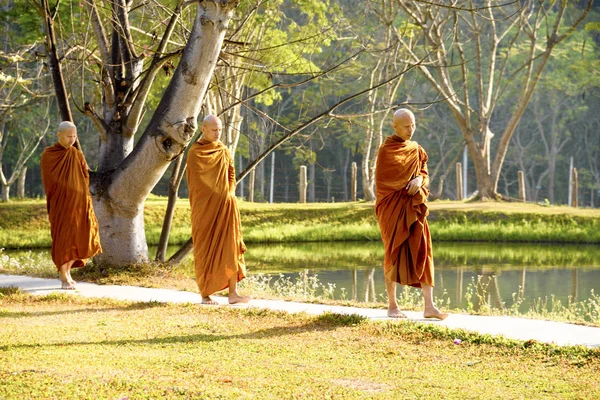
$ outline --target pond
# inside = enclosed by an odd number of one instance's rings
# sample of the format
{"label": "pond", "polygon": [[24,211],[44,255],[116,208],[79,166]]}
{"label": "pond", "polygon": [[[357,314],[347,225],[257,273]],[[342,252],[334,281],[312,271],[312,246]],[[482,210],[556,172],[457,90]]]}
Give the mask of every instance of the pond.
{"label": "pond", "polygon": [[[585,301],[591,297],[591,293],[600,294],[600,246],[572,245],[555,244],[551,245],[530,244],[434,242],[435,280],[434,293],[439,304],[452,308],[464,308],[472,307],[475,311],[484,304],[494,308],[507,308],[519,301],[519,311],[526,312],[533,302],[544,304],[543,308],[549,309],[553,299],[566,306],[569,301]],[[324,243],[248,244],[246,259],[249,276],[275,287],[305,282],[318,285],[315,295],[322,295],[324,290],[329,298],[352,300],[364,302],[385,301],[385,290],[382,265],[383,249],[381,242],[330,242]],[[178,268],[193,278],[193,262],[191,253]],[[31,254],[33,259],[51,262],[48,250],[34,250]],[[409,296],[420,294],[418,289],[408,288]],[[170,253],[177,251],[177,246],[170,246]],[[156,249],[150,248],[150,254],[154,257]],[[8,251],[14,255],[24,252]]]}
{"label": "pond", "polygon": [[[582,301],[588,299],[592,291],[596,294],[600,293],[600,246],[566,245],[463,243],[439,242],[434,244],[435,282],[434,293],[437,299],[452,307],[466,308],[469,300],[476,310],[482,301],[495,308],[511,307],[519,297],[524,305],[536,301],[547,302],[549,308],[552,297],[567,306],[568,301]],[[329,288],[334,284],[333,297],[362,301],[384,301],[385,290],[382,264],[383,248],[380,242],[365,243],[316,243],[249,245],[246,258],[249,274],[263,274],[271,279],[271,283],[284,279],[297,280],[304,272],[316,277],[323,287]]]}

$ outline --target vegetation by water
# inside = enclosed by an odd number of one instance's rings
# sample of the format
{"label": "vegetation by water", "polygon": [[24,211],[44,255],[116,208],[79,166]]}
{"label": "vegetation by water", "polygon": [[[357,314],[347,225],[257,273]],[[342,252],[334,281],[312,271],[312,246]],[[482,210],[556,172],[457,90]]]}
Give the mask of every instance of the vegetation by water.
{"label": "vegetation by water", "polygon": [[[433,240],[438,241],[547,242],[554,243],[600,243],[600,210],[512,203],[472,203],[441,201],[430,203],[430,226]],[[357,203],[269,204],[240,201],[244,238],[247,243],[302,242],[327,241],[380,241],[380,235],[372,204],[361,202]],[[44,200],[28,200],[20,202],[0,203],[0,248],[46,248],[51,246],[49,227]],[[145,221],[147,240],[150,245],[158,244],[166,205],[166,198],[152,196],[145,203]],[[177,205],[169,244],[176,246],[188,240],[191,232],[189,203],[187,199],[180,199]]]}
{"label": "vegetation by water", "polygon": [[[308,290],[306,279],[260,277],[260,273],[278,273],[284,265],[286,271],[304,271],[308,264],[313,271],[324,265],[330,269],[340,265],[378,265],[384,257],[372,204],[363,203],[311,204],[268,204],[240,202],[245,238],[251,249],[247,256],[252,276],[244,282],[245,289],[259,297],[283,298],[307,301],[332,301],[332,284],[310,277],[312,288]],[[492,246],[481,243],[453,243],[445,246],[442,237],[471,241],[475,232],[487,232],[498,240],[510,234],[513,240],[537,239],[544,230],[550,232],[543,240],[556,241],[570,231],[580,233],[569,238],[593,243],[600,240],[600,210],[546,207],[529,204],[494,203],[432,202],[430,220],[435,246],[436,262],[448,265],[475,265],[502,264],[503,271],[527,265],[543,268],[572,265],[600,265],[600,249],[592,247],[583,252],[576,248],[553,245],[531,244],[528,248],[517,250],[495,242]],[[28,200],[0,205],[0,248],[50,247],[50,239],[44,200]],[[106,271],[93,266],[74,272],[75,279],[108,284],[129,284],[197,291],[188,261],[175,268],[151,264],[121,267]],[[549,297],[519,311],[532,317],[600,324],[594,303],[561,302]],[[0,272],[55,278],[56,271],[47,253],[23,252],[14,257],[0,251]],[[165,198],[151,197],[146,204],[146,228],[150,245],[158,240],[166,203]],[[170,252],[189,237],[189,205],[186,199],[180,199],[175,217]],[[330,244],[326,253],[315,250],[323,244],[311,242],[317,240],[346,240],[358,239],[371,245],[363,246]],[[458,312],[498,313],[494,308],[487,309],[484,302],[477,299],[478,308],[470,310],[453,303],[445,305]],[[402,305],[405,309],[420,309],[421,300],[412,294],[403,294]],[[294,239],[304,243],[261,246],[260,242],[284,242]],[[377,298],[380,303],[359,305],[381,307],[385,299]]]}
{"label": "vegetation by water", "polygon": [[0,378],[0,398],[88,398],[159,398],[382,398],[537,398],[544,393],[555,398],[598,398],[600,391],[597,372],[600,367],[600,352],[596,349],[551,346],[532,341],[524,342],[407,322],[378,323],[353,315],[326,314],[322,316],[294,315],[262,310],[151,303],[137,303],[76,297],[67,295],[31,296],[14,289],[0,289]]}
{"label": "vegetation by water", "polygon": [[[524,265],[538,269],[548,269],[560,267],[576,266],[580,267],[600,265],[600,247],[593,245],[567,245],[537,244],[485,243],[439,242],[434,244],[434,256],[436,264],[447,267],[470,266],[501,266],[502,271],[507,271],[521,269]],[[321,269],[341,269],[350,266],[380,267],[383,258],[384,250],[381,242],[344,242],[338,243],[316,242],[302,243],[252,244],[245,258],[252,264],[254,270],[262,273],[295,272],[301,271],[310,266],[311,270],[317,271]]]}
{"label": "vegetation by water", "polygon": [[[322,251],[313,251],[313,256],[294,267],[295,257],[304,258],[306,253],[302,251],[292,252],[288,247],[281,249],[276,248],[267,253],[275,257],[271,259],[264,255],[264,265],[251,261],[261,257],[260,253],[249,257],[249,277],[240,283],[240,289],[256,298],[279,299],[376,308],[385,308],[386,298],[375,294],[373,288],[367,302],[361,302],[353,298],[350,287],[342,287],[322,279],[318,273],[306,271],[306,262],[319,266],[329,261],[337,263],[335,245],[330,253],[326,253],[324,260]],[[487,315],[509,315],[595,325],[600,327],[600,293],[582,293],[577,301],[569,297],[566,302],[552,295],[526,299],[516,290],[511,303],[499,308],[488,295],[489,277],[478,276],[470,281],[465,279],[462,301],[451,300],[445,293],[438,297],[438,305],[451,312]],[[105,270],[92,264],[83,269],[73,270],[74,280],[93,282],[101,284],[133,285],[149,287],[169,288],[197,292],[197,287],[193,277],[193,267],[190,259],[181,265],[174,267],[153,263],[122,267]],[[56,270],[47,252],[24,251],[10,255],[0,251],[0,273],[18,274],[51,278],[56,278]],[[401,309],[421,311],[423,302],[420,290],[406,287],[398,292],[398,302]],[[279,271],[289,263],[292,270],[305,267],[293,276],[282,274],[266,275],[265,272],[275,268]],[[368,260],[370,265],[380,257]]]}

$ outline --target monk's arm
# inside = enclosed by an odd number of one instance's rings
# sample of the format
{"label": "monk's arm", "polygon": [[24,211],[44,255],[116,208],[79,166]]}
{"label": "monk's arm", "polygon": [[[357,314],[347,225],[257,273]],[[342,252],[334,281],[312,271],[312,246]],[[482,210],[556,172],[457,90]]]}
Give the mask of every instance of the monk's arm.
{"label": "monk's arm", "polygon": [[235,169],[233,165],[233,163],[230,163],[228,172],[229,190],[232,195],[235,196],[236,182],[235,173]]}
{"label": "monk's arm", "polygon": [[428,160],[428,156],[424,150],[420,147],[419,150],[419,154],[421,161],[421,169],[419,175],[422,177],[423,181],[421,186],[427,188],[429,187],[430,180],[428,172],[427,162]]}
{"label": "monk's arm", "polygon": [[82,172],[89,186],[89,171],[90,173],[89,167],[82,152],[83,151],[77,150],[77,153],[76,153],[80,163]]}

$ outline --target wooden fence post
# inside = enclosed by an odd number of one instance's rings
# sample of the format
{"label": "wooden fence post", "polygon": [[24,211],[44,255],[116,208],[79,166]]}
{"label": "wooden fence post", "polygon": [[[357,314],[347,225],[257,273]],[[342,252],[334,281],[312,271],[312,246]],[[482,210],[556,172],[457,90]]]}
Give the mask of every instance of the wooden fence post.
{"label": "wooden fence post", "polygon": [[518,171],[518,180],[519,198],[521,202],[526,202],[526,196],[525,185],[524,172],[522,171]]}
{"label": "wooden fence post", "polygon": [[250,171],[249,184],[249,200],[250,202],[254,202],[254,194],[255,174],[255,170],[254,168]]}
{"label": "wooden fence post", "polygon": [[299,202],[302,203],[306,203],[307,181],[307,167],[305,166],[300,166],[299,188]]}
{"label": "wooden fence post", "polygon": [[351,201],[356,202],[357,200],[357,164],[356,162],[352,162],[351,169]]}
{"label": "wooden fence post", "polygon": [[463,200],[464,195],[463,190],[462,168],[462,163],[456,163],[456,186],[457,200]]}
{"label": "wooden fence post", "polygon": [[578,208],[578,176],[577,169],[573,167],[572,172],[572,202],[571,206],[576,208],[577,206]]}

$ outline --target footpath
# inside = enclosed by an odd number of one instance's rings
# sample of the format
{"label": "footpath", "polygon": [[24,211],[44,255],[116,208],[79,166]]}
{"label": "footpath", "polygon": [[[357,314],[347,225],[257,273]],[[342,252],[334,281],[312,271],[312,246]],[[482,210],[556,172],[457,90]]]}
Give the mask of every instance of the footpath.
{"label": "footpath", "polygon": [[[579,345],[600,349],[600,328],[557,322],[502,316],[480,316],[460,314],[452,314],[444,321],[425,319],[420,312],[404,311],[410,321],[422,323],[429,323],[454,329],[463,329],[484,334],[501,335],[507,338],[521,340],[532,340],[564,346],[569,345]],[[46,279],[12,275],[0,275],[0,287],[17,287],[33,295],[44,295],[54,292],[67,293],[84,297],[117,299],[138,302],[149,302],[192,303],[199,304],[201,299],[198,293],[167,289],[147,288],[131,286],[100,285],[81,282],[77,283],[77,290],[73,291],[62,290],[59,279]],[[215,300],[221,305],[229,307],[253,307],[293,313],[304,313],[316,315],[328,312],[342,314],[357,314],[373,320],[391,320],[386,314],[386,310],[304,303],[278,300],[269,300],[253,299],[249,304],[232,306],[227,304],[227,298],[215,296]]]}

